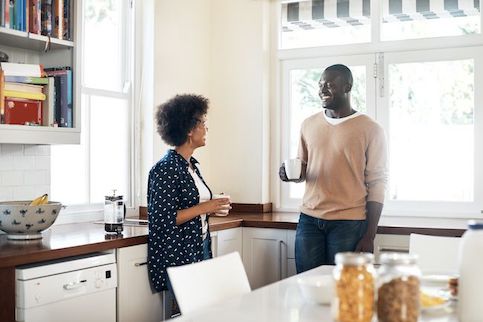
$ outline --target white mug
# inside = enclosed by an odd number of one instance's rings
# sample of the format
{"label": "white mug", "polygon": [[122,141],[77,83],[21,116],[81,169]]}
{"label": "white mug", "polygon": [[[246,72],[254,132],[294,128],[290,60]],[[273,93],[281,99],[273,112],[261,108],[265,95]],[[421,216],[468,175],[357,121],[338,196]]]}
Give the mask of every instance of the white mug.
{"label": "white mug", "polygon": [[[212,199],[226,198],[230,198],[230,196],[222,193],[220,194],[214,194],[212,195]],[[229,209],[225,209],[227,210],[221,210],[216,213],[213,214],[216,216],[227,216],[229,213]],[[230,201],[231,203],[231,200]]]}
{"label": "white mug", "polygon": [[297,158],[298,159],[289,159],[284,161],[286,175],[289,180],[295,180],[300,178],[302,169],[302,162],[301,160]]}

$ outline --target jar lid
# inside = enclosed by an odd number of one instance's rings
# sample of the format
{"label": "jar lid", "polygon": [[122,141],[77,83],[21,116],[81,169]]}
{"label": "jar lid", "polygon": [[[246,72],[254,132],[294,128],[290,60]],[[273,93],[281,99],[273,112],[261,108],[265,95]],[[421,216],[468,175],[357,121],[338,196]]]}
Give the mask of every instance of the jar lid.
{"label": "jar lid", "polygon": [[470,220],[468,223],[468,228],[472,230],[479,230],[483,229],[483,221],[475,220]]}
{"label": "jar lid", "polygon": [[390,252],[386,253],[381,253],[380,258],[380,263],[384,265],[412,265],[417,263],[417,255],[404,253],[393,253]]}
{"label": "jar lid", "polygon": [[374,258],[373,254],[367,253],[344,252],[343,252],[341,253],[337,253],[335,257],[335,260],[336,264],[351,265],[359,265],[372,264],[374,260]]}

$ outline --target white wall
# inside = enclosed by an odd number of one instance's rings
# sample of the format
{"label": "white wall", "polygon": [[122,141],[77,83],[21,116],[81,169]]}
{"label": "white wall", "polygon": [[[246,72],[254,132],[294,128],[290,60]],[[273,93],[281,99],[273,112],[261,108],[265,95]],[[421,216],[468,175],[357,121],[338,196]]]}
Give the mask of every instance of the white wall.
{"label": "white wall", "polygon": [[[149,171],[152,165],[161,158],[169,147],[163,143],[156,129],[156,124],[147,125],[148,121],[153,121],[155,111],[157,106],[177,94],[194,93],[210,97],[209,83],[210,65],[210,0],[179,0],[175,1],[165,0],[155,0],[154,5],[154,103],[153,108],[144,109],[144,118],[146,124],[143,128],[142,140],[152,141],[152,152],[143,154],[144,172]],[[199,159],[202,164],[203,173],[204,177],[209,177],[209,169],[205,169],[210,157],[206,149],[199,149],[194,156]],[[144,187],[141,199],[141,205],[146,205],[146,193]],[[147,186],[147,177],[144,177],[141,185]]]}
{"label": "white wall", "polygon": [[213,0],[211,33],[212,37],[211,57],[212,61],[211,78],[211,95],[213,111],[209,116],[210,130],[209,152],[211,157],[210,170],[210,183],[215,191],[224,191],[230,194],[235,202],[252,203],[263,203],[269,201],[268,190],[267,173],[263,171],[264,165],[268,163],[268,112],[268,86],[269,82],[268,1],[240,0]]}
{"label": "white wall", "polygon": [[[205,95],[211,100],[209,119],[208,145],[195,153],[201,163],[203,174],[213,191],[229,193],[235,202],[252,203],[263,203],[269,201],[268,167],[269,163],[269,123],[268,119],[269,73],[269,0],[201,0],[197,1],[183,0],[171,1],[156,1],[155,18],[155,102],[156,106],[177,93],[186,93],[190,92]],[[157,161],[166,148],[161,142],[158,135],[154,132],[153,157],[152,163]]]}
{"label": "white wall", "polygon": [[44,145],[28,145],[6,144],[0,144],[0,201],[23,200],[30,200],[45,193],[50,193],[50,146]]}

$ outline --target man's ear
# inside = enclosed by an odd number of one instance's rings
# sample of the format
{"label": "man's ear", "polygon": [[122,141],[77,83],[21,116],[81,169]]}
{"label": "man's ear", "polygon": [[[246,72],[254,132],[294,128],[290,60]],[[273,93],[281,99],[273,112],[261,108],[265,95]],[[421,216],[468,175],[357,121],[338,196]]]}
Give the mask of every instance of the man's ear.
{"label": "man's ear", "polygon": [[345,93],[349,93],[350,92],[352,88],[352,84],[346,84],[344,90]]}

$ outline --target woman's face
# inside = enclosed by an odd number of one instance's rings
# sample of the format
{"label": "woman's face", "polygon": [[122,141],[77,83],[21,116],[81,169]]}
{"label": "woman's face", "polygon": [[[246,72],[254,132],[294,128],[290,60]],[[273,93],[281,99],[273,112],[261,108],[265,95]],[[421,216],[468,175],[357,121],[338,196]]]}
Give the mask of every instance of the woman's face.
{"label": "woman's face", "polygon": [[198,118],[197,119],[197,123],[195,127],[191,132],[191,143],[195,149],[196,148],[207,145],[206,144],[206,138],[208,130],[207,123],[207,119],[206,115],[204,115]]}

